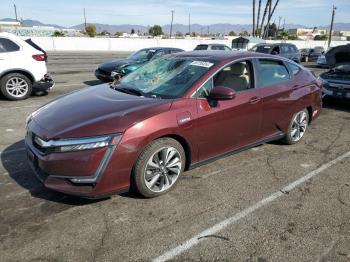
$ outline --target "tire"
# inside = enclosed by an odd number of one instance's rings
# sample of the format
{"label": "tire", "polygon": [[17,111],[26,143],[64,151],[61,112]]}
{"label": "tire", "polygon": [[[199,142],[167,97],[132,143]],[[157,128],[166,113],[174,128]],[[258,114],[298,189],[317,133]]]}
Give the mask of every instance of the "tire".
{"label": "tire", "polygon": [[6,75],[1,79],[0,84],[0,88],[3,95],[8,99],[13,101],[26,99],[31,95],[32,91],[32,83],[30,79],[26,76],[22,74],[18,73],[11,73]]}
{"label": "tire", "polygon": [[307,130],[308,125],[309,121],[309,115],[307,109],[298,112],[294,114],[289,125],[288,130],[283,140],[283,142],[290,145],[293,144],[298,143],[304,136]]}
{"label": "tire", "polygon": [[139,157],[133,169],[132,178],[132,185],[138,193],[147,198],[157,197],[166,193],[174,188],[184,170],[186,161],[186,156],[183,148],[179,142],[171,138],[161,138],[147,145]]}

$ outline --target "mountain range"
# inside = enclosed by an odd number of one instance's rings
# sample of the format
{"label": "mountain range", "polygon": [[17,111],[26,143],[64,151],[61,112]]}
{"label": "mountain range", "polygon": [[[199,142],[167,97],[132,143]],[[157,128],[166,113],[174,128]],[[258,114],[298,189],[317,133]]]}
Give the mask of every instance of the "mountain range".
{"label": "mountain range", "polygon": [[[191,24],[191,32],[202,33],[207,33],[208,31],[215,34],[220,33],[227,33],[233,31],[237,33],[244,31],[252,32],[252,24],[230,24],[218,23],[216,24],[205,25],[195,24]],[[125,24],[117,25],[94,23],[87,23],[90,24],[94,24],[98,32],[104,31],[105,30],[111,33],[120,32],[130,32],[133,28],[137,32],[144,33],[142,32],[147,32],[150,26]],[[36,20],[26,19],[22,21],[22,25],[27,27],[38,26],[50,26],[62,29],[63,27],[59,25],[53,24],[46,24]],[[180,32],[183,34],[188,33],[189,27],[188,25],[180,24],[173,24],[173,33]],[[334,23],[334,30],[341,31],[350,31],[350,23]],[[308,27],[303,25],[297,24],[286,24],[285,27],[286,29],[295,28],[306,28]],[[68,28],[79,30],[84,30],[84,24],[77,24]],[[163,32],[167,33],[170,32],[170,25],[168,24],[162,26]],[[3,18],[5,19],[0,19],[0,21],[15,21],[15,19],[9,18]],[[317,28],[322,29],[328,29],[330,26],[317,26]]]}

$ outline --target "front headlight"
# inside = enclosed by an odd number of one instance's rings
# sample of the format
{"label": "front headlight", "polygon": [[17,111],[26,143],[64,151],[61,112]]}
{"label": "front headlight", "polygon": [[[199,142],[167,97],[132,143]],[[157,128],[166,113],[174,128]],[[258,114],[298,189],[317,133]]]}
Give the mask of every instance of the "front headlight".
{"label": "front headlight", "polygon": [[122,136],[121,134],[114,134],[116,135],[100,136],[96,137],[80,138],[65,139],[44,141],[44,140],[37,136],[34,137],[34,142],[46,151],[53,152],[68,152],[85,150],[94,149],[105,147],[111,145],[117,145],[119,142]]}

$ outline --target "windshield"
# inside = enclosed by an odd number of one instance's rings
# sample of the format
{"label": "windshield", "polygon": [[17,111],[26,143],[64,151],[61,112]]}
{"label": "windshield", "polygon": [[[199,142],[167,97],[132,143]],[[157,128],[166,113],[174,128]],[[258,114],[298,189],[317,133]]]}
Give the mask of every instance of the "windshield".
{"label": "windshield", "polygon": [[153,60],[122,79],[118,86],[129,89],[136,89],[149,96],[152,96],[164,98],[179,98],[214,65],[214,62],[206,59],[185,58],[179,57],[162,57],[157,59]]}
{"label": "windshield", "polygon": [[271,46],[265,45],[258,45],[256,48],[256,52],[263,53],[270,53]]}
{"label": "windshield", "polygon": [[128,59],[135,60],[144,60],[148,61],[149,60],[153,57],[156,52],[156,50],[152,49],[144,49],[146,50],[141,50],[132,54],[132,55],[128,57]]}

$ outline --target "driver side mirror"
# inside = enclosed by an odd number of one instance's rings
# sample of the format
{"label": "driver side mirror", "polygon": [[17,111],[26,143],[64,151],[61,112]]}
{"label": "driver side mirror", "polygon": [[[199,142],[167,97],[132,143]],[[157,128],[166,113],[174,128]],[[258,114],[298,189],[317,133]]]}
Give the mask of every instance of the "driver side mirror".
{"label": "driver side mirror", "polygon": [[278,55],[280,53],[276,51],[272,51],[272,53],[270,54],[274,55]]}
{"label": "driver side mirror", "polygon": [[215,86],[211,91],[208,97],[209,100],[213,100],[217,101],[222,100],[231,100],[235,98],[236,96],[236,92],[232,89],[227,87],[221,86]]}

